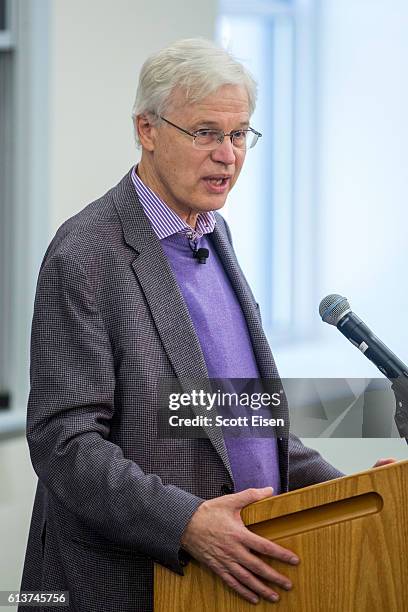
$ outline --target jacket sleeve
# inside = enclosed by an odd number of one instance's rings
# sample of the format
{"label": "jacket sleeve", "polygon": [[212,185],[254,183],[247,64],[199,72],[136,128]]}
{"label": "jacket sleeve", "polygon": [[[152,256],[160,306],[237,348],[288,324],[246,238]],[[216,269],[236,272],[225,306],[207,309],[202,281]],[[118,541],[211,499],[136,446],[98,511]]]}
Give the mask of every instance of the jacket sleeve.
{"label": "jacket sleeve", "polygon": [[338,470],[324,459],[317,451],[304,445],[298,437],[290,433],[289,440],[289,490],[297,489],[321,482],[342,477],[344,474]]}
{"label": "jacket sleeve", "polygon": [[78,261],[71,255],[56,253],[47,258],[41,269],[37,288],[32,329],[30,378],[31,382],[27,420],[27,436],[32,462],[38,477],[60,504],[87,526],[112,542],[136,550],[182,574],[182,565],[179,558],[181,536],[192,515],[203,500],[172,485],[164,485],[157,475],[144,473],[136,463],[124,457],[121,448],[109,441],[111,419],[114,415],[115,373],[110,339],[95,304],[92,287]]}

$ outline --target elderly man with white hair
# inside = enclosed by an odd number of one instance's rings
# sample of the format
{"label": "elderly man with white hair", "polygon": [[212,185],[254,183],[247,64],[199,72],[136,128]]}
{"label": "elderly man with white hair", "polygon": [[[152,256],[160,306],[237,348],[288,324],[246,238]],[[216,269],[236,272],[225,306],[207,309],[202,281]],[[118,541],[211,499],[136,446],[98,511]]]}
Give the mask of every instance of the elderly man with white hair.
{"label": "elderly man with white hair", "polygon": [[116,186],[62,225],[47,250],[39,276],[32,329],[31,378],[27,433],[33,465],[39,477],[21,587],[25,591],[69,591],[68,610],[79,612],[148,612],[153,606],[153,567],[155,561],[181,574],[190,556],[205,564],[248,601],[280,599],[276,587],[291,589],[289,579],[261,559],[257,553],[291,564],[299,563],[295,553],[248,531],[238,513],[246,505],[269,496],[343,475],[313,450],[307,448],[294,436],[224,436],[222,428],[203,427],[203,437],[160,437],[157,423],[158,387],[162,379],[278,379],[277,369],[261,324],[259,310],[234,254],[229,229],[217,210],[222,208],[242,169],[247,150],[255,145],[261,134],[249,124],[256,100],[256,84],[245,68],[228,53],[207,40],[193,39],[179,41],[148,58],[142,69],[133,114],[136,137],[141,147],[141,159]]}

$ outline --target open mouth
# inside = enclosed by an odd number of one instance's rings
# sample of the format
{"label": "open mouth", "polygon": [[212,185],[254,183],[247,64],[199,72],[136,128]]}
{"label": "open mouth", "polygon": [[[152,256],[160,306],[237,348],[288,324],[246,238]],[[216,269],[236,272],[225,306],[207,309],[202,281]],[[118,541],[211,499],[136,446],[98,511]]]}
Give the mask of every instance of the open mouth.
{"label": "open mouth", "polygon": [[225,192],[228,188],[231,180],[231,176],[212,176],[204,177],[203,179],[206,185],[208,190],[212,193],[221,193]]}
{"label": "open mouth", "polygon": [[214,185],[218,185],[219,186],[224,185],[229,181],[229,177],[221,178],[215,178],[209,177],[205,179],[205,180]]}

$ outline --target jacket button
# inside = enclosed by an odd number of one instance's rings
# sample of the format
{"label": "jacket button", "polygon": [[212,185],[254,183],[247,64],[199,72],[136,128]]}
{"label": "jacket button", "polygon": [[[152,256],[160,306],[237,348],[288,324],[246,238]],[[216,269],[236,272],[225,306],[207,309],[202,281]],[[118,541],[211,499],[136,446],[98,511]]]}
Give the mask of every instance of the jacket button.
{"label": "jacket button", "polygon": [[227,484],[223,484],[221,487],[221,494],[224,495],[231,494],[233,491],[232,487]]}

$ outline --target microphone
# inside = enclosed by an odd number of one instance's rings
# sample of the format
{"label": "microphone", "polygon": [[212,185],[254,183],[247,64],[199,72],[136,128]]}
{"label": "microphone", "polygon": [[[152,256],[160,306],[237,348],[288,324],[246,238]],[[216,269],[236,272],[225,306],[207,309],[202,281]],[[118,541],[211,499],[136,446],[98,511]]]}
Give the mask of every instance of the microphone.
{"label": "microphone", "polygon": [[332,294],[325,297],[321,302],[319,308],[319,312],[323,321],[334,326],[355,346],[388,378],[392,381],[401,376],[408,378],[408,368],[368,327],[357,315],[352,312],[347,298],[336,294]]}
{"label": "microphone", "polygon": [[408,438],[408,422],[405,405],[408,407],[408,368],[368,327],[351,309],[348,299],[338,294],[330,294],[321,301],[319,307],[319,313],[323,321],[334,326],[355,346],[390,380],[397,399],[397,409],[395,420],[401,436]]}
{"label": "microphone", "polygon": [[193,251],[193,257],[197,259],[199,264],[205,264],[207,259],[209,256],[209,249],[205,248],[200,248]]}

